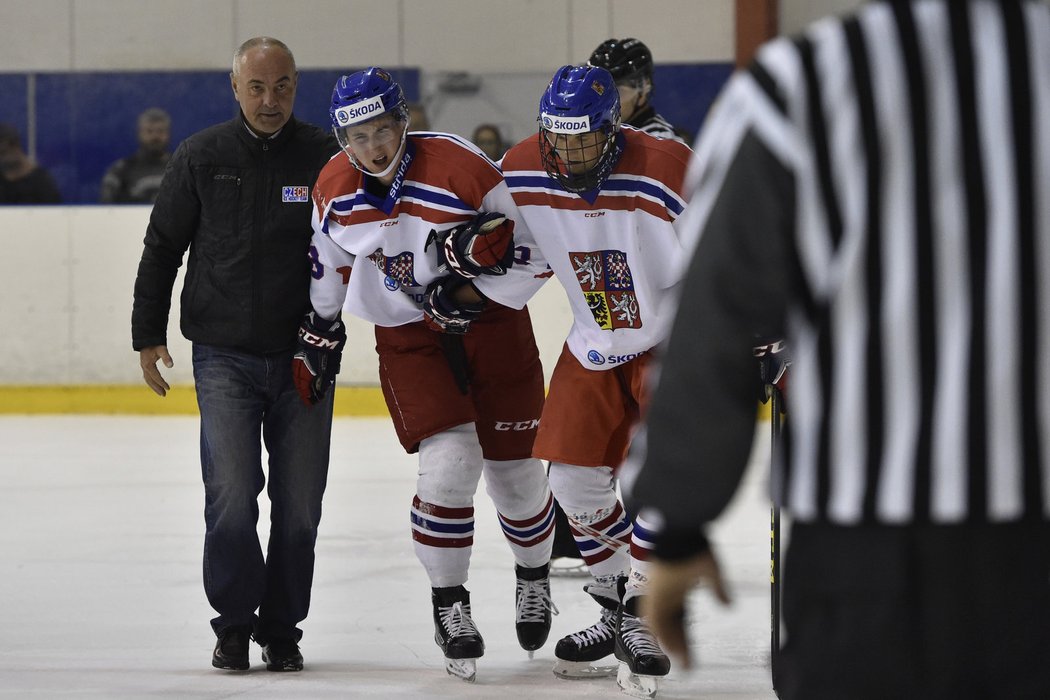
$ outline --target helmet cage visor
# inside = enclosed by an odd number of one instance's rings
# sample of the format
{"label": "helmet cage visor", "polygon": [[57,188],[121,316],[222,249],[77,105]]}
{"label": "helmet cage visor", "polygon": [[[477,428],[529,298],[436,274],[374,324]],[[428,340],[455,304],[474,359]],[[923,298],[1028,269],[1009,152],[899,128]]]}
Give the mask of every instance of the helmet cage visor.
{"label": "helmet cage visor", "polygon": [[540,144],[541,160],[546,173],[568,191],[578,193],[592,191],[601,187],[611,172],[615,162],[615,135],[618,130],[611,126],[605,126],[596,130],[575,134],[551,131],[540,124]]}

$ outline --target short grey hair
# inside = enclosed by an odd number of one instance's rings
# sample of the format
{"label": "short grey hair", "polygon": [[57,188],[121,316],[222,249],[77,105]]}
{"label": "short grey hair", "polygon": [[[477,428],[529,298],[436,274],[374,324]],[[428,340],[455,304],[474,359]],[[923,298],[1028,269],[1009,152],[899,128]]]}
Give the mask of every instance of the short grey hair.
{"label": "short grey hair", "polygon": [[288,56],[292,64],[293,70],[296,70],[296,66],[294,56],[288,46],[284,42],[272,37],[260,36],[249,39],[240,45],[233,56],[232,67],[232,72],[235,76],[238,72],[238,67],[245,54],[252,49],[259,47],[275,47],[284,51]]}

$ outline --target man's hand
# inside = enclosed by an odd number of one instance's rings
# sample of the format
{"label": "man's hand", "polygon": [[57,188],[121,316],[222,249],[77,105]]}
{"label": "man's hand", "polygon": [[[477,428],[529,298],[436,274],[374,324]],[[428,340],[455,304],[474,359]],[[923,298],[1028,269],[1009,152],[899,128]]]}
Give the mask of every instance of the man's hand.
{"label": "man's hand", "polygon": [[683,668],[688,669],[691,665],[686,627],[686,598],[691,589],[698,584],[710,586],[717,600],[724,605],[730,604],[730,598],[721,574],[718,562],[712,550],[708,549],[700,555],[678,561],[652,560],[647,594],[641,598],[642,614],[666,652],[676,658]]}
{"label": "man's hand", "polygon": [[312,311],[303,318],[299,328],[298,349],[292,360],[292,371],[293,381],[303,403],[308,406],[318,403],[333,384],[340,369],[342,351],[347,337],[345,327],[338,319],[330,321],[323,318]]}
{"label": "man's hand", "polygon": [[[482,312],[486,306],[486,301],[483,297],[477,302],[468,302],[460,299],[459,290],[470,284],[465,279],[451,276],[433,281],[427,288],[422,307],[426,324],[432,331],[460,335],[467,333],[471,324]],[[471,296],[481,296],[475,293]]]}
{"label": "man's hand", "polygon": [[443,231],[432,230],[427,240],[424,250],[432,243],[436,243],[439,270],[443,273],[450,272],[467,279],[472,279],[480,275],[504,275],[513,263],[514,250],[513,239],[514,222],[498,212],[478,213],[471,221]]}
{"label": "man's hand", "polygon": [[158,360],[162,361],[167,368],[173,368],[173,361],[168,352],[166,345],[158,345],[144,348],[139,351],[140,357],[140,363],[145,383],[159,396],[164,397],[170,388],[169,384],[164,379],[156,365]]}

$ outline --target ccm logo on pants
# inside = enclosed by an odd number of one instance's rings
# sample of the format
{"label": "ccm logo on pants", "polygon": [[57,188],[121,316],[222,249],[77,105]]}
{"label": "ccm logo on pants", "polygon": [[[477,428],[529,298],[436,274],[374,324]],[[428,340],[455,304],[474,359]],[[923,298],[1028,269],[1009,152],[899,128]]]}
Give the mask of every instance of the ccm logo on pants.
{"label": "ccm logo on pants", "polygon": [[500,431],[524,431],[536,428],[539,424],[539,419],[528,420],[530,421],[509,422],[497,421],[495,424],[495,430]]}

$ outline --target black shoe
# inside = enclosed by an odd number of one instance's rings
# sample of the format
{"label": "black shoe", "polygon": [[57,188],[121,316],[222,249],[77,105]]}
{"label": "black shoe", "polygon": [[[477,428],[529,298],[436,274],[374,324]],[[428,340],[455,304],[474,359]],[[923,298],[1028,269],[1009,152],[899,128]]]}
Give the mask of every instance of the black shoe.
{"label": "black shoe", "polygon": [[249,669],[249,644],[251,637],[250,628],[242,627],[231,627],[219,634],[213,654],[212,665],[216,668],[227,670],[242,671]]}
{"label": "black shoe", "polygon": [[304,663],[303,657],[296,642],[291,640],[283,639],[273,639],[262,647],[262,657],[268,671],[279,672],[295,672],[302,671]]}

